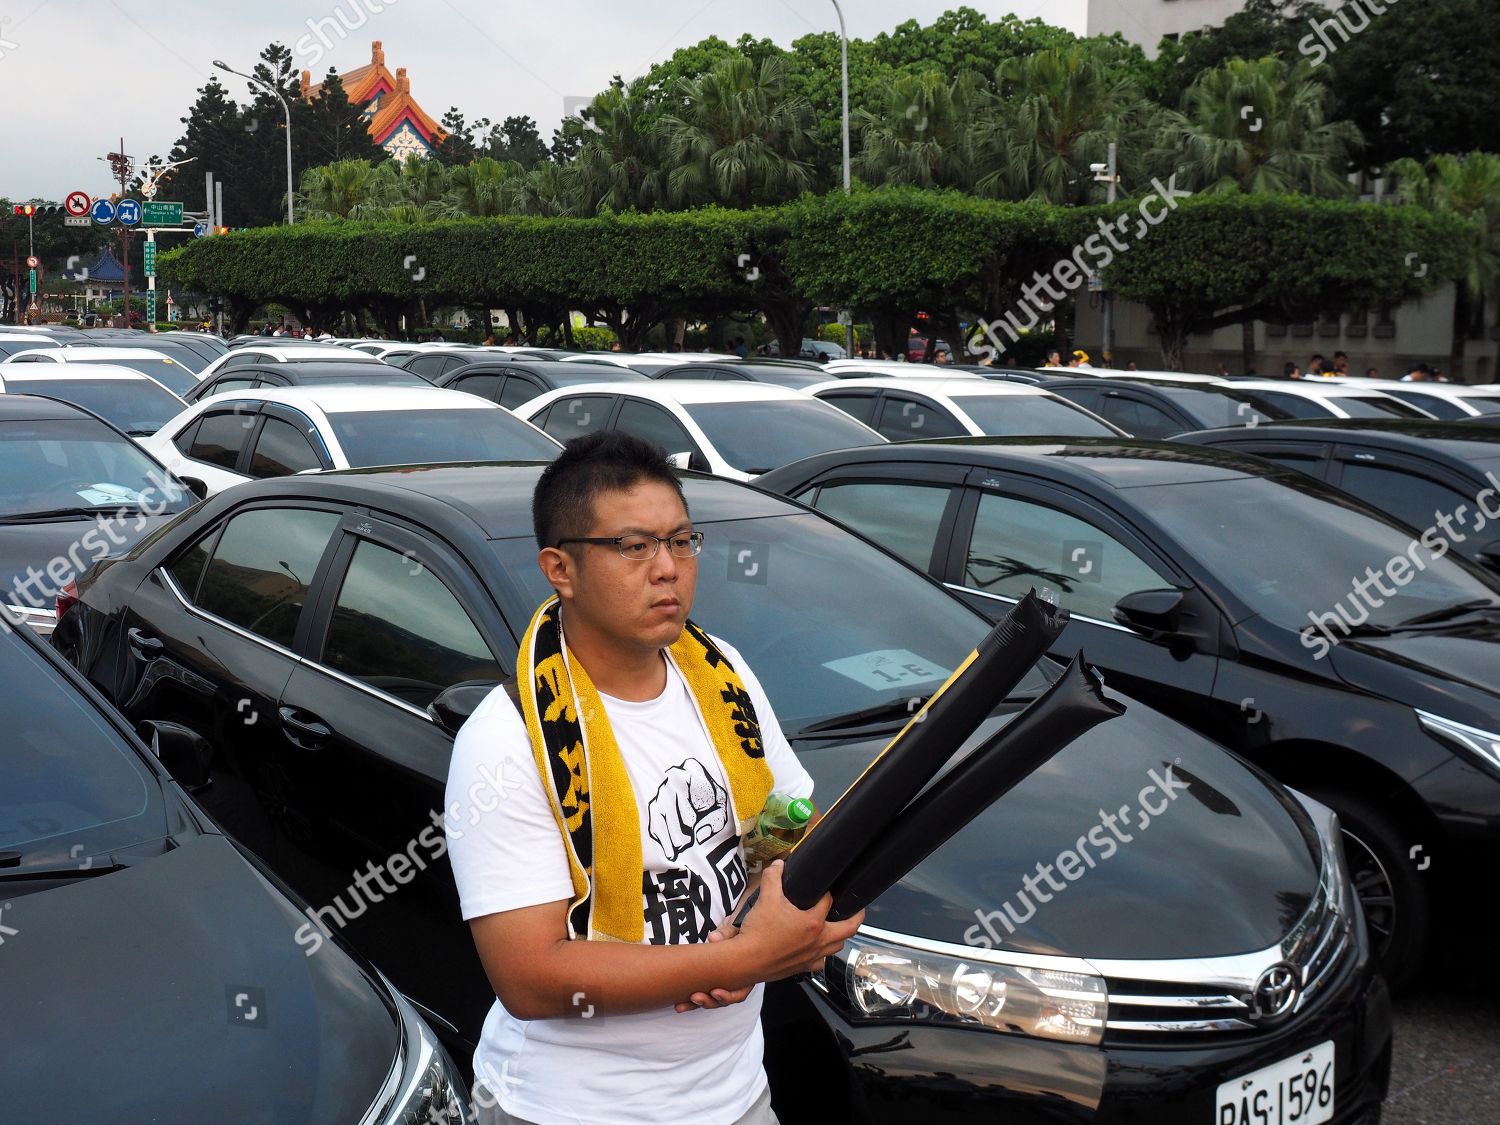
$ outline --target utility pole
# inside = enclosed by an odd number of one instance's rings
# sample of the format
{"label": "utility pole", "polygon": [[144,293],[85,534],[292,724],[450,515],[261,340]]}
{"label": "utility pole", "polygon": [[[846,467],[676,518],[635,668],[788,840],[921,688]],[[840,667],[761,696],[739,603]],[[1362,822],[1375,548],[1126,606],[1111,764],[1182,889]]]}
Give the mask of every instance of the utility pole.
{"label": "utility pole", "polygon": [[[848,42],[847,30],[841,6],[837,0],[832,0],[839,22],[841,47],[842,135],[842,169],[843,189],[846,196],[851,193],[850,106],[849,95]],[[845,327],[845,348],[848,358],[853,358],[855,347],[855,333],[851,309],[847,316]]]}
{"label": "utility pole", "polygon": [[[122,248],[124,327],[130,329],[130,266],[129,255],[132,232],[130,227],[122,225],[119,236]],[[128,187],[128,179],[133,167],[133,160],[126,154],[122,136],[117,151],[106,155],[109,162],[119,183],[121,200],[125,197]]]}
{"label": "utility pole", "polygon": [[[1108,146],[1107,163],[1103,165],[1092,165],[1090,169],[1096,172],[1095,181],[1107,183],[1107,204],[1115,204],[1119,177],[1117,173],[1117,143],[1111,142]],[[1103,352],[1107,362],[1113,364],[1113,334],[1112,293],[1106,288],[1101,292],[1102,316]]]}

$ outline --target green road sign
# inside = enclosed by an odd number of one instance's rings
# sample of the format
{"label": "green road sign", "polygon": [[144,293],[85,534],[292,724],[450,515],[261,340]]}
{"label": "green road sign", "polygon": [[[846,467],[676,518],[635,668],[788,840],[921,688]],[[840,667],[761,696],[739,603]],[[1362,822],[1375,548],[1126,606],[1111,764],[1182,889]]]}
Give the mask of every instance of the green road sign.
{"label": "green road sign", "polygon": [[148,322],[154,323],[156,319],[156,292],[153,290],[149,290],[147,296],[147,318]]}
{"label": "green road sign", "polygon": [[155,275],[156,255],[156,246],[154,242],[147,242],[144,248],[144,258],[143,262],[145,275],[149,277]]}
{"label": "green road sign", "polygon": [[159,226],[180,225],[182,221],[184,204],[178,202],[144,202],[142,206],[142,223],[147,226]]}
{"label": "green road sign", "polygon": [[32,269],[29,271],[30,275],[30,292],[34,295],[37,291],[37,269]]}

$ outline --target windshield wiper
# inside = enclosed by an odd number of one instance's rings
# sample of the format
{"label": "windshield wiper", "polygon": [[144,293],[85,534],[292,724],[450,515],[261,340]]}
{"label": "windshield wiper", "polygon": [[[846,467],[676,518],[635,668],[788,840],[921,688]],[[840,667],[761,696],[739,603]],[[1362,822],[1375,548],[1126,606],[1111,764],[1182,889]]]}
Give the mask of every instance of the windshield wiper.
{"label": "windshield wiper", "polygon": [[909,718],[927,703],[928,696],[913,696],[908,699],[891,701],[818,721],[801,728],[795,733],[798,737],[871,725],[883,724]]}
{"label": "windshield wiper", "polygon": [[111,857],[105,863],[93,863],[91,858],[87,867],[74,863],[64,866],[44,866],[12,868],[24,858],[22,853],[14,851],[0,852],[0,882],[34,879],[86,879],[123,870],[129,865]]}
{"label": "windshield wiper", "polygon": [[123,504],[118,506],[103,505],[92,507],[68,507],[24,513],[8,514],[0,518],[0,524],[14,524],[32,522],[44,522],[52,520],[92,518],[101,515],[129,516],[142,514],[143,510],[139,505]]}
{"label": "windshield wiper", "polygon": [[1444,622],[1484,610],[1500,610],[1500,603],[1489,599],[1479,599],[1468,602],[1444,607],[1405,620],[1390,628],[1398,630],[1412,629]]}

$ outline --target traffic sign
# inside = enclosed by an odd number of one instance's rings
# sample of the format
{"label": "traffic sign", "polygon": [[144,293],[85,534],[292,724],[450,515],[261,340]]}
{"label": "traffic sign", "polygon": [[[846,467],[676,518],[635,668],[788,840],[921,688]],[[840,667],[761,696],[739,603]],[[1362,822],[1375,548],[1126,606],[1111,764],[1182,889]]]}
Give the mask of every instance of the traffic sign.
{"label": "traffic sign", "polygon": [[113,222],[116,216],[116,207],[109,199],[101,198],[94,202],[91,209],[91,216],[94,223],[101,225],[107,225]]}
{"label": "traffic sign", "polygon": [[171,202],[146,202],[142,207],[142,220],[145,226],[161,226],[178,225],[182,222],[183,214],[183,204]]}
{"label": "traffic sign", "polygon": [[148,323],[154,323],[156,320],[156,290],[148,290],[147,299],[147,317]]}
{"label": "traffic sign", "polygon": [[26,263],[29,269],[35,270],[39,265],[39,259],[35,256],[28,256]]}
{"label": "traffic sign", "polygon": [[87,227],[91,225],[92,221],[88,214],[81,215],[65,215],[63,218],[64,225],[70,227]]}
{"label": "traffic sign", "polygon": [[142,214],[141,204],[137,201],[132,199],[121,199],[117,206],[117,219],[124,226],[135,226],[141,222]]}
{"label": "traffic sign", "polygon": [[91,206],[91,200],[87,193],[75,190],[67,195],[64,202],[64,207],[68,215],[75,216],[84,216],[89,213]]}
{"label": "traffic sign", "polygon": [[201,238],[210,234],[212,230],[212,225],[206,221],[198,221],[194,223],[193,231],[194,237]]}
{"label": "traffic sign", "polygon": [[150,277],[155,275],[156,253],[156,246],[154,242],[148,242],[144,248],[144,256],[143,263],[145,275]]}

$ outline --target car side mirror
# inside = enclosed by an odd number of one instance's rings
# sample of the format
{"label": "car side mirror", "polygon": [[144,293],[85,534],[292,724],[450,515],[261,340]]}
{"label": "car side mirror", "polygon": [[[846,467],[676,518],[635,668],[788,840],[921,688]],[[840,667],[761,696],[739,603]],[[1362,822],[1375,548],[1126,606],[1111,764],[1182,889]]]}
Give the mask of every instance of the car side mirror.
{"label": "car side mirror", "polygon": [[439,727],[449,734],[456,737],[462,727],[487,696],[499,685],[496,681],[466,681],[451,686],[438,695],[427,707],[427,713]]}
{"label": "car side mirror", "polygon": [[684,451],[669,454],[667,459],[669,464],[678,469],[687,470],[692,468],[692,453]]}
{"label": "car side mirror", "polygon": [[178,478],[185,488],[199,500],[207,499],[208,487],[205,481],[195,477],[186,476]]}
{"label": "car side mirror", "polygon": [[137,727],[137,733],[174,778],[191,793],[206,788],[210,783],[210,768],[213,752],[211,744],[196,732],[181,724],[158,721],[143,721]]}
{"label": "car side mirror", "polygon": [[1113,618],[1121,624],[1143,632],[1151,639],[1160,639],[1176,634],[1179,624],[1179,611],[1184,601],[1183,591],[1168,588],[1133,592],[1120,599],[1113,608]]}

